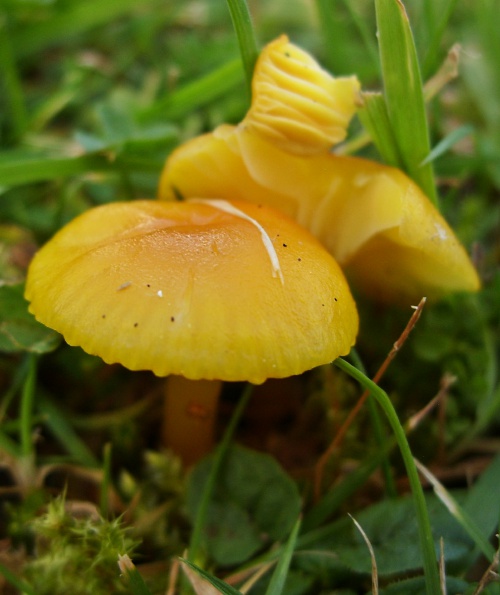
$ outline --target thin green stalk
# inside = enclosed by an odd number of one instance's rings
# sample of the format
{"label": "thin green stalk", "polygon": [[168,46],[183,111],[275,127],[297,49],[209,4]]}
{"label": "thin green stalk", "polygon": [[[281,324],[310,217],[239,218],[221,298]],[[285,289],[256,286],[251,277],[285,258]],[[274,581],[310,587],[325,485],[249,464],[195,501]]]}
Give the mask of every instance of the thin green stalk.
{"label": "thin green stalk", "polygon": [[[375,436],[376,441],[379,447],[382,452],[387,452],[387,456],[382,460],[381,467],[385,482],[385,489],[387,497],[395,497],[397,493],[395,483],[388,456],[390,451],[390,441],[385,433],[381,417],[373,399],[369,397],[367,403]],[[350,356],[357,368],[365,374],[366,370],[357,351],[352,349]]]}
{"label": "thin green stalk", "polygon": [[33,412],[37,366],[37,356],[33,354],[27,355],[28,363],[28,368],[22,391],[21,398],[20,418],[21,418],[20,434],[21,452],[22,456],[28,459],[33,455],[33,441],[32,436]]}
{"label": "thin green stalk", "polygon": [[203,532],[206,525],[208,510],[214,491],[221,467],[234,433],[253,391],[253,385],[248,384],[245,389],[239,401],[221,441],[217,447],[214,455],[209,475],[197,513],[190,541],[188,553],[188,560],[193,563],[200,564],[198,560],[203,538]]}
{"label": "thin green stalk", "polygon": [[247,4],[245,0],[227,0],[227,4],[230,12],[234,28],[237,36],[249,93],[251,94],[251,86],[254,68],[258,55],[258,48],[250,14]]}
{"label": "thin green stalk", "polygon": [[382,408],[391,426],[405,465],[415,504],[423,563],[427,594],[432,595],[440,593],[440,581],[432,533],[429,517],[423,491],[415,464],[406,435],[395,410],[387,394],[377,385],[356,368],[341,358],[337,358],[334,363],[339,368],[356,380],[366,389],[370,391]]}

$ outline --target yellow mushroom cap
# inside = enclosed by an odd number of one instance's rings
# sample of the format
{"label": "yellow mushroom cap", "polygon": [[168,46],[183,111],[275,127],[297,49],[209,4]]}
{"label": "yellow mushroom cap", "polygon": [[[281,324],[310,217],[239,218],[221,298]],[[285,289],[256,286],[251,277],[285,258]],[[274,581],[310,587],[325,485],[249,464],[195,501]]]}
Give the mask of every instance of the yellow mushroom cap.
{"label": "yellow mushroom cap", "polygon": [[252,104],[241,126],[257,132],[283,150],[302,155],[312,154],[328,150],[335,144],[344,140],[349,123],[355,112],[360,86],[356,76],[334,78],[331,74],[321,68],[313,57],[289,41],[287,36],[283,35],[264,47],[257,61],[252,81]]}
{"label": "yellow mushroom cap", "polygon": [[224,201],[194,201],[184,202],[134,201],[97,207],[81,215],[58,232],[36,255],[29,269],[26,290],[31,312],[44,324],[62,333],[69,344],[78,346],[110,363],[119,363],[132,370],[149,369],[159,376],[175,374],[191,379],[216,379],[260,383],[270,377],[278,378],[298,374],[348,353],[355,340],[358,327],[357,311],[345,279],[336,262],[308,232],[282,214],[264,206]]}
{"label": "yellow mushroom cap", "polygon": [[188,198],[196,195],[229,197],[270,205],[281,210],[304,226],[320,240],[361,289],[385,301],[405,302],[419,300],[422,296],[437,297],[449,291],[477,291],[480,286],[479,278],[466,252],[444,219],[416,184],[401,171],[369,160],[323,153],[305,157],[288,153],[259,135],[248,130],[225,125],[208,134],[189,141],[174,151],[168,159],[160,180],[159,197],[170,201],[176,193]]}

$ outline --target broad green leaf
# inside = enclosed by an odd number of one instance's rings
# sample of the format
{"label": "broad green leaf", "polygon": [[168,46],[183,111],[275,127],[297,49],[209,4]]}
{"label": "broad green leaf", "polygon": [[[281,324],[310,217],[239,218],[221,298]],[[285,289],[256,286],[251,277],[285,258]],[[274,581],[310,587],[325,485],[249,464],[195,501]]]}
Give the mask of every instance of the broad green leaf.
{"label": "broad green leaf", "polygon": [[500,510],[500,454],[497,455],[468,492],[463,507],[466,512],[475,522],[477,527],[488,537],[498,529]]}
{"label": "broad green leaf", "polygon": [[[398,581],[381,590],[379,595],[422,595],[425,591],[425,583],[422,577],[418,577],[409,579]],[[460,579],[451,577],[446,577],[446,595],[463,595],[469,584]]]}
{"label": "broad green leaf", "polygon": [[[422,558],[419,543],[418,529],[411,498],[404,497],[394,500],[388,499],[375,504],[355,513],[356,519],[369,539],[374,549],[379,577],[387,577],[391,575],[404,573],[421,568]],[[303,569],[313,573],[319,567],[329,567],[333,570],[338,570],[343,567],[357,573],[370,575],[372,570],[370,557],[364,539],[350,519],[343,523],[335,522],[334,529],[323,536],[315,543],[309,542],[307,546],[312,552],[302,552],[295,561]],[[474,544],[462,528],[433,494],[425,498],[436,544],[443,536],[447,563],[464,564],[473,550]],[[329,558],[319,556],[320,551],[326,551],[330,554]],[[457,499],[464,500],[459,494],[455,494]],[[301,540],[306,536],[302,536],[298,546],[302,546]]]}
{"label": "broad green leaf", "polygon": [[413,37],[408,19],[403,3],[399,0],[375,0],[380,57],[382,67],[385,99],[389,118],[405,170],[433,202],[437,203],[435,183],[431,164],[421,165],[430,152],[430,144],[420,70]]}
{"label": "broad green leaf", "polygon": [[[240,447],[230,447],[221,469],[213,498],[209,505],[207,523],[205,529],[205,537],[210,555],[218,564],[229,565],[241,563],[248,559],[258,550],[274,541],[284,540],[293,527],[301,508],[301,500],[296,485],[272,457]],[[211,457],[200,462],[193,471],[190,479],[187,498],[188,511],[191,518],[195,518],[210,471],[212,461]]]}
{"label": "broad green leaf", "polygon": [[0,286],[0,352],[15,353],[24,351],[41,354],[52,351],[59,345],[61,338],[59,334],[39,323],[35,319],[28,311],[28,305],[23,296],[24,284]]}

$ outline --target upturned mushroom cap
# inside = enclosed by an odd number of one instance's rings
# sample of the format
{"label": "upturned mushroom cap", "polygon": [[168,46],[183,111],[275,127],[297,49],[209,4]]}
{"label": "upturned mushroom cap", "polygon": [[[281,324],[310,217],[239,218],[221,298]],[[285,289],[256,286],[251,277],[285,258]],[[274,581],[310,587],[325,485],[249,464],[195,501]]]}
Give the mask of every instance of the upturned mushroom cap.
{"label": "upturned mushroom cap", "polygon": [[466,252],[447,223],[418,186],[399,170],[360,158],[336,156],[326,152],[308,156],[292,155],[256,133],[236,127],[225,125],[208,134],[196,138],[179,147],[168,159],[160,180],[159,197],[168,200],[179,194],[186,198],[199,195],[229,197],[270,205],[283,211],[311,231],[355,280],[358,287],[385,301],[418,301],[422,296],[437,297],[449,291],[477,291],[480,286],[478,276]]}
{"label": "upturned mushroom cap", "polygon": [[250,109],[240,126],[256,132],[283,150],[302,155],[312,154],[330,149],[334,145],[344,140],[349,123],[356,110],[360,86],[356,76],[334,78],[330,73],[322,69],[313,57],[289,41],[287,35],[283,35],[263,48],[256,64],[252,81],[252,101]]}
{"label": "upturned mushroom cap", "polygon": [[196,201],[184,202],[134,201],[105,205],[88,211],[63,228],[36,255],[29,269],[26,290],[31,310],[39,321],[63,334],[69,344],[78,346],[110,363],[120,363],[131,370],[148,369],[160,376],[175,374],[191,379],[216,379],[260,383],[270,377],[278,378],[298,374],[348,353],[355,340],[359,323],[356,308],[344,277],[334,260],[310,234],[285,216],[267,207],[252,204]]}

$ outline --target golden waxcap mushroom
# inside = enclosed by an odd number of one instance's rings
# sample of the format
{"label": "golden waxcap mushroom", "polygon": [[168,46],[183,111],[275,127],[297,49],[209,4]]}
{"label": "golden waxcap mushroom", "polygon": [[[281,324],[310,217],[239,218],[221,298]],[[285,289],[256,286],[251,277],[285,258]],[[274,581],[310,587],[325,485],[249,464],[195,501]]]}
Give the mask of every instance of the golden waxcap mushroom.
{"label": "golden waxcap mushroom", "polygon": [[358,327],[357,311],[343,274],[334,260],[310,234],[284,215],[265,206],[223,201],[193,201],[185,202],[136,201],[105,205],[86,212],[59,231],[36,255],[29,268],[26,291],[31,311],[40,322],[60,332],[70,345],[76,345],[110,363],[119,363],[132,370],[148,369],[160,376],[175,374],[191,379],[215,379],[261,383],[266,379],[295,375],[348,353],[355,340]]}
{"label": "golden waxcap mushroom", "polygon": [[160,180],[159,195],[161,199],[170,200],[179,195],[188,198],[202,194],[206,197],[234,198],[268,205],[281,210],[304,226],[320,240],[361,289],[383,300],[405,302],[419,300],[422,296],[437,297],[449,291],[477,291],[480,286],[478,275],[466,252],[445,220],[416,184],[400,170],[361,158],[336,156],[326,152],[308,156],[292,155],[258,134],[224,124],[210,134],[203,135],[182,145],[168,158]]}
{"label": "golden waxcap mushroom", "polygon": [[284,150],[301,155],[312,154],[327,150],[344,139],[348,125],[356,110],[360,84],[355,76],[335,78],[320,66],[312,56],[290,42],[286,35],[282,35],[264,48],[258,57],[252,81],[252,101],[250,109],[240,126],[256,132]]}

